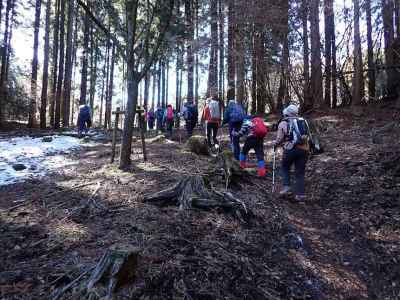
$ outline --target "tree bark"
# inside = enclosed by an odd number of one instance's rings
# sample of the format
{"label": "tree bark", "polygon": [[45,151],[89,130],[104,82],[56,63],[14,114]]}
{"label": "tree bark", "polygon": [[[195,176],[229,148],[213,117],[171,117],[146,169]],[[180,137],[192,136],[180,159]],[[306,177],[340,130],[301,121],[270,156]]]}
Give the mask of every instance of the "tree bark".
{"label": "tree bark", "polygon": [[194,91],[193,93],[194,85],[194,64],[193,45],[194,39],[193,16],[193,4],[191,0],[185,0],[185,14],[186,22],[187,40],[188,38],[187,45],[187,82],[188,86],[187,93],[187,98],[188,102],[194,102]]}
{"label": "tree bark", "polygon": [[376,92],[376,85],[375,66],[374,55],[373,42],[372,29],[373,31],[372,24],[372,17],[371,4],[371,0],[366,0],[365,4],[366,12],[367,34],[368,59],[368,87],[369,99],[371,100],[375,100]]}
{"label": "tree bark", "polygon": [[312,105],[310,97],[310,69],[309,36],[308,26],[309,6],[309,0],[302,0],[301,15],[302,21],[303,43],[303,54],[304,76],[303,91],[304,107],[308,107]]}
{"label": "tree bark", "polygon": [[[235,76],[236,72],[235,61],[235,26],[236,28],[235,19],[235,0],[227,0],[229,1],[228,12],[228,42],[227,65],[227,75],[229,88],[232,90],[235,90]],[[233,99],[227,99],[228,101]]]}
{"label": "tree bark", "polygon": [[225,49],[224,44],[225,38],[224,40],[225,34],[224,35],[225,19],[225,0],[219,0],[219,12],[218,10],[219,18],[219,81],[218,79],[219,85],[219,97],[223,104],[224,103],[225,93]]}
{"label": "tree bark", "polygon": [[37,126],[37,115],[36,117],[37,109],[37,91],[38,69],[38,58],[39,36],[40,23],[41,7],[41,0],[36,0],[35,7],[35,20],[33,25],[34,27],[34,32],[33,55],[32,64],[31,87],[31,97],[29,111],[28,127],[33,128]]}
{"label": "tree bark", "polygon": [[41,96],[40,119],[40,128],[45,130],[46,126],[46,117],[47,105],[48,89],[48,85],[49,71],[48,73],[49,65],[49,60],[50,40],[49,36],[50,32],[50,28],[51,6],[51,0],[47,0],[46,8],[45,25],[44,49],[44,63],[43,68],[42,89]]}
{"label": "tree bark", "polygon": [[50,120],[50,124],[54,129],[55,125],[55,106],[56,98],[57,84],[58,74],[59,44],[59,40],[60,18],[60,10],[61,0],[56,0],[55,5],[54,27],[53,34],[52,60],[52,85],[50,99],[49,112]]}
{"label": "tree bark", "polygon": [[61,109],[62,93],[62,89],[64,78],[64,55],[65,49],[64,45],[65,25],[65,10],[66,0],[61,0],[60,6],[61,4],[60,17],[60,27],[59,46],[60,50],[59,59],[58,73],[57,86],[55,106],[54,128],[57,129],[60,127]]}
{"label": "tree bark", "polygon": [[63,98],[63,127],[69,127],[70,113],[71,93],[72,83],[73,59],[73,39],[72,41],[74,28],[73,26],[75,18],[75,0],[69,0],[68,7],[67,33],[66,48],[65,68]]}
{"label": "tree bark", "polygon": [[395,65],[395,61],[394,40],[394,28],[393,24],[394,20],[394,8],[393,1],[382,0],[382,12],[384,29],[385,59],[387,78],[387,98],[397,98],[397,74],[396,70],[390,67]]}
{"label": "tree bark", "polygon": [[359,105],[362,103],[363,93],[363,74],[362,51],[361,45],[360,26],[360,7],[359,0],[353,0],[354,6],[354,65],[353,88],[353,93],[352,98],[353,100],[352,105]]}
{"label": "tree bark", "polygon": [[106,109],[105,124],[105,128],[111,129],[111,121],[112,103],[113,95],[114,75],[115,61],[116,51],[116,47],[114,43],[112,46],[111,62],[110,69],[110,74],[108,92],[106,103]]}
{"label": "tree bark", "polygon": [[0,126],[1,126],[4,120],[3,104],[2,102],[6,99],[8,91],[7,90],[7,83],[6,74],[8,62],[7,59],[7,53],[9,37],[9,27],[11,7],[13,6],[13,1],[11,0],[7,0],[7,3],[5,17],[5,24],[3,44],[4,49],[2,53],[1,59],[1,63],[0,86],[0,122]]}
{"label": "tree bark", "polygon": [[83,105],[87,103],[86,96],[87,98],[87,88],[88,66],[88,57],[89,49],[90,27],[90,21],[88,13],[85,13],[84,20],[84,36],[83,45],[82,64],[81,79],[80,100],[80,105]]}
{"label": "tree bark", "polygon": [[208,81],[207,93],[208,97],[218,94],[218,8],[218,4],[216,0],[210,0],[211,14],[211,41],[209,66]]}
{"label": "tree bark", "polygon": [[333,17],[333,0],[324,0],[324,12],[325,34],[325,93],[325,97],[324,101],[326,107],[331,107],[331,102],[332,100],[331,95],[332,73],[332,36],[335,34],[333,29],[331,20]]}
{"label": "tree bark", "polygon": [[319,15],[319,0],[311,0],[310,14],[311,38],[311,94],[310,103],[304,108],[307,110],[312,108],[316,102],[318,106],[321,106],[323,99],[323,86],[321,60],[321,43]]}

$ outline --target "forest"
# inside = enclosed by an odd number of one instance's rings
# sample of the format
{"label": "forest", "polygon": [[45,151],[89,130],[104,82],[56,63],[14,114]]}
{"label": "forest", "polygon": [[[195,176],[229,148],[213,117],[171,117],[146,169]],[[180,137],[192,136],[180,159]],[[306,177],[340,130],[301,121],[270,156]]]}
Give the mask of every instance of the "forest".
{"label": "forest", "polygon": [[400,299],[400,142],[400,0],[0,0],[0,299]]}

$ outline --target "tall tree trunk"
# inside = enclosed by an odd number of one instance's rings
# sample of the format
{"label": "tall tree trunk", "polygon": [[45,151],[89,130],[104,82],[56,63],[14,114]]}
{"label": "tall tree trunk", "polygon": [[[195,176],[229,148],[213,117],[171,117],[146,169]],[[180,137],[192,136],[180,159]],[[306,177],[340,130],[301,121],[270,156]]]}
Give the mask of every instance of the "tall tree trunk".
{"label": "tall tree trunk", "polygon": [[106,103],[106,109],[105,124],[105,128],[111,129],[111,124],[112,104],[113,94],[114,76],[115,60],[116,52],[116,48],[115,44],[112,44],[112,52],[111,57],[110,74],[108,92]]}
{"label": "tall tree trunk", "polygon": [[42,89],[41,96],[40,119],[40,128],[45,130],[46,126],[46,121],[47,101],[48,93],[49,63],[50,41],[49,34],[50,36],[50,28],[51,6],[51,0],[47,0],[46,8],[45,25],[44,51],[44,63],[43,68]]}
{"label": "tall tree trunk", "polygon": [[68,7],[67,33],[66,46],[65,71],[64,79],[63,102],[63,127],[69,127],[70,113],[71,94],[72,82],[73,60],[73,36],[74,26],[73,26],[75,18],[75,0],[69,0]]}
{"label": "tall tree trunk", "polygon": [[246,74],[245,63],[245,27],[244,29],[245,24],[242,22],[239,24],[237,24],[235,32],[235,52],[236,56],[235,58],[236,64],[235,69],[236,67],[236,93],[238,102],[244,104],[246,96],[245,85],[245,78]]}
{"label": "tall tree trunk", "polygon": [[9,37],[9,27],[11,7],[13,6],[13,1],[11,0],[7,0],[7,3],[5,17],[5,24],[3,44],[3,49],[1,59],[1,63],[0,86],[0,126],[2,125],[4,117],[3,114],[4,114],[3,109],[3,105],[2,101],[6,99],[8,91],[7,90],[7,85],[6,74],[8,62],[7,59],[7,53]]}
{"label": "tall tree trunk", "polygon": [[106,58],[105,63],[105,82],[103,82],[103,90],[101,102],[101,106],[100,115],[101,113],[100,120],[100,124],[103,124],[102,120],[103,114],[104,112],[104,125],[105,129],[107,125],[106,114],[106,110],[105,108],[103,112],[103,102],[107,103],[108,96],[109,82],[110,64],[111,42],[109,39],[107,42]]}
{"label": "tall tree trunk", "polygon": [[[195,75],[194,100],[197,107],[199,103],[199,88],[200,84],[199,59],[199,53],[198,48],[195,54]],[[199,0],[195,0],[195,39],[199,41],[199,29],[200,25],[199,16]],[[181,77],[180,84],[180,90],[179,88],[180,93],[179,95],[180,101],[182,98],[182,79]],[[183,55],[184,51],[182,48],[182,57],[181,61],[183,66]],[[181,72],[181,76],[182,78],[183,73],[182,69]]]}
{"label": "tall tree trunk", "polygon": [[321,106],[323,99],[323,85],[321,61],[321,43],[319,15],[319,0],[311,0],[310,15],[311,37],[311,96],[310,103],[304,107],[308,109],[312,108],[317,100],[318,106]]}
{"label": "tall tree trunk", "polygon": [[162,106],[161,97],[161,78],[162,66],[161,59],[158,64],[157,77],[157,107],[161,107]]}
{"label": "tall tree trunk", "polygon": [[225,65],[225,61],[224,40],[225,42],[224,36],[225,38],[224,31],[225,23],[224,4],[224,0],[219,0],[219,12],[218,10],[219,18],[219,81],[218,79],[219,85],[219,97],[223,103],[225,95],[225,73],[224,69]]}
{"label": "tall tree trunk", "polygon": [[122,136],[122,142],[120,156],[120,163],[119,167],[123,169],[127,168],[131,162],[132,140],[133,126],[135,118],[138,94],[138,87],[139,81],[135,75],[135,58],[133,42],[136,34],[136,25],[138,10],[138,1],[125,0],[127,23],[127,49],[129,49],[127,55],[128,58],[127,63],[127,72],[128,94],[127,108],[124,123],[124,128]]}
{"label": "tall tree trunk", "polygon": [[303,54],[304,76],[303,91],[304,107],[308,107],[312,105],[310,97],[310,65],[309,40],[308,22],[309,10],[309,0],[302,0],[301,15],[302,22],[303,42]]}
{"label": "tall tree trunk", "polygon": [[281,12],[282,18],[281,25],[282,29],[281,33],[282,45],[282,53],[281,68],[280,81],[278,93],[277,104],[276,108],[280,111],[288,104],[289,100],[288,92],[289,86],[289,42],[289,4],[288,0],[281,4]]}
{"label": "tall tree trunk", "polygon": [[61,0],[60,21],[60,29],[59,46],[60,50],[59,59],[58,73],[57,86],[55,106],[55,118],[54,128],[57,129],[60,127],[61,110],[62,92],[62,87],[64,79],[64,55],[65,49],[64,45],[65,25],[65,6],[66,2],[65,0]]}
{"label": "tall tree trunk", "polygon": [[325,98],[324,102],[326,107],[331,107],[331,95],[332,73],[332,37],[335,33],[333,28],[331,27],[332,25],[331,19],[333,18],[333,0],[324,0],[324,9],[325,45]]}
{"label": "tall tree trunk", "polygon": [[210,0],[211,12],[211,39],[210,43],[211,45],[210,50],[209,71],[207,93],[209,97],[213,95],[218,94],[218,8],[217,4],[218,4],[216,0]]}
{"label": "tall tree trunk", "polygon": [[188,102],[193,102],[194,98],[193,87],[194,89],[194,62],[193,47],[194,37],[193,14],[193,5],[191,0],[185,0],[185,7],[186,29],[188,38],[187,45],[187,69],[188,67],[187,76],[187,82],[188,86],[187,93],[187,98]]}
{"label": "tall tree trunk", "polygon": [[394,8],[393,1],[382,0],[382,11],[384,30],[385,54],[385,59],[387,78],[387,97],[392,98],[397,98],[397,86],[396,71],[393,67],[395,63],[394,38],[394,28],[393,24],[394,20]]}
{"label": "tall tree trunk", "polygon": [[258,69],[257,65],[258,61],[257,59],[258,49],[257,51],[258,45],[258,32],[256,32],[256,25],[253,25],[252,50],[252,78],[251,99],[252,97],[251,106],[251,113],[253,116],[256,112],[257,108],[257,76],[258,74],[257,69]]}
{"label": "tall tree trunk", "polygon": [[[236,72],[235,63],[235,30],[236,26],[235,21],[235,0],[228,0],[229,5],[228,8],[228,39],[227,68],[227,72],[228,84],[231,91],[235,90],[235,76]],[[231,98],[226,100],[232,100]]]}
{"label": "tall tree trunk", "polygon": [[83,105],[87,103],[87,87],[88,65],[89,44],[90,28],[90,21],[88,13],[85,13],[84,20],[84,35],[83,46],[82,63],[81,80],[80,101],[79,105]]}
{"label": "tall tree trunk", "polygon": [[90,98],[89,104],[93,115],[94,111],[94,105],[96,93],[97,73],[98,51],[98,46],[96,36],[95,38],[94,26],[91,26],[91,32],[90,36],[91,42],[90,41],[91,47],[91,53],[90,80],[90,95],[89,100]]}
{"label": "tall tree trunk", "polygon": [[[15,4],[16,0],[12,0],[11,16],[10,19],[9,32],[8,41],[6,45],[7,47],[6,52],[7,54],[6,63],[7,61],[6,66],[5,81],[8,82],[8,78],[11,58],[10,58],[12,51],[12,47],[11,43],[12,39],[13,31],[15,20],[16,15],[15,8]],[[7,98],[3,100],[7,100]]]}
{"label": "tall tree trunk", "polygon": [[265,102],[267,97],[266,92],[266,64],[264,56],[265,54],[265,47],[264,42],[266,38],[264,30],[261,28],[258,29],[259,34],[257,37],[257,45],[256,49],[257,53],[256,57],[258,62],[257,67],[257,89],[256,94],[257,102],[257,106],[256,110],[257,114],[265,114]]}
{"label": "tall tree trunk", "polygon": [[53,127],[55,127],[55,106],[56,98],[57,84],[58,74],[59,44],[60,14],[60,10],[61,0],[56,0],[55,5],[54,27],[53,34],[52,60],[52,83],[49,108],[50,124]]}
{"label": "tall tree trunk", "polygon": [[162,108],[166,108],[166,69],[164,59],[161,64],[161,86],[162,84],[161,91],[161,102]]}
{"label": "tall tree trunk", "polygon": [[38,58],[39,36],[40,23],[41,7],[41,0],[36,0],[35,9],[34,33],[33,55],[32,64],[31,89],[31,99],[30,103],[29,114],[28,127],[33,128],[37,126],[37,115],[36,117],[37,109],[37,91],[38,69]]}
{"label": "tall tree trunk", "polygon": [[376,95],[376,83],[375,68],[374,55],[373,42],[372,29],[373,31],[372,24],[372,17],[371,4],[371,0],[366,0],[365,4],[366,12],[367,34],[368,59],[368,88],[369,98],[370,100],[374,100]]}
{"label": "tall tree trunk", "polygon": [[156,91],[157,81],[156,70],[153,70],[152,79],[153,77],[152,90],[152,96],[151,101],[152,99],[152,104],[151,108],[154,110],[155,109],[156,101]]}
{"label": "tall tree trunk", "polygon": [[362,101],[363,93],[363,74],[362,51],[361,45],[360,26],[360,7],[359,0],[353,0],[354,6],[354,67],[353,86],[352,101],[353,99],[352,105],[360,105]]}

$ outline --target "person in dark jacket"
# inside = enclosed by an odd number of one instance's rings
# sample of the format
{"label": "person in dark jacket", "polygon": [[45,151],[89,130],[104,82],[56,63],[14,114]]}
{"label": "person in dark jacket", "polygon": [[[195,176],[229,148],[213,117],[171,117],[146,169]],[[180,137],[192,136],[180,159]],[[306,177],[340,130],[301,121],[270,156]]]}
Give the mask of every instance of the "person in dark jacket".
{"label": "person in dark jacket", "polygon": [[258,167],[258,177],[266,177],[266,169],[264,155],[264,137],[257,136],[255,129],[256,125],[253,121],[256,117],[247,116],[244,120],[241,129],[238,131],[233,131],[233,136],[240,139],[240,137],[246,137],[245,143],[240,154],[240,168],[247,168],[247,156],[251,149],[254,149],[258,162],[257,169]]}
{"label": "person in dark jacket", "polygon": [[163,125],[164,112],[162,108],[161,107],[157,107],[157,109],[155,113],[156,117],[157,124],[156,122],[157,130],[159,131],[163,131],[164,126]]}
{"label": "person in dark jacket", "polygon": [[81,105],[79,108],[78,119],[77,123],[78,127],[78,136],[81,137],[83,132],[86,134],[87,134],[88,130],[88,128],[90,128],[92,124],[91,113],[90,107],[89,106],[85,104],[86,105]]}
{"label": "person in dark jacket", "polygon": [[278,126],[277,138],[274,143],[274,148],[282,146],[284,150],[282,162],[283,184],[283,190],[279,193],[283,196],[287,195],[291,193],[291,186],[290,169],[293,164],[295,168],[296,187],[295,192],[296,194],[295,199],[302,202],[305,198],[305,172],[309,154],[309,143],[299,143],[295,141],[295,134],[290,133],[291,129],[297,131],[299,116],[299,110],[297,106],[293,105],[289,105],[283,112],[284,117]]}
{"label": "person in dark jacket", "polygon": [[188,137],[190,137],[193,135],[193,131],[196,126],[198,122],[198,111],[197,107],[192,103],[194,102],[186,102],[184,106],[182,113],[183,117],[185,121],[185,125]]}
{"label": "person in dark jacket", "polygon": [[229,131],[232,150],[234,154],[235,159],[239,161],[240,149],[240,139],[236,136],[232,135],[234,131],[238,131],[241,129],[245,115],[243,107],[238,103],[234,100],[230,100],[228,105],[224,113],[223,125],[229,124]]}
{"label": "person in dark jacket", "polygon": [[154,128],[155,118],[155,114],[153,108],[152,108],[148,111],[147,115],[147,119],[148,125],[149,130],[153,130]]}

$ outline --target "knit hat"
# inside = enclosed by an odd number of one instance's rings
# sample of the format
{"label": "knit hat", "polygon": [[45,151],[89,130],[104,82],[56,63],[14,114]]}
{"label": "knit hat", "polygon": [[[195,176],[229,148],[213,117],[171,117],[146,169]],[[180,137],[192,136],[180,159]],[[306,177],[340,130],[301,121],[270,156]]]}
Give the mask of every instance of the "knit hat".
{"label": "knit hat", "polygon": [[293,105],[289,105],[286,109],[283,110],[283,115],[289,117],[294,117],[298,115],[299,111],[299,110],[298,106],[291,104]]}

